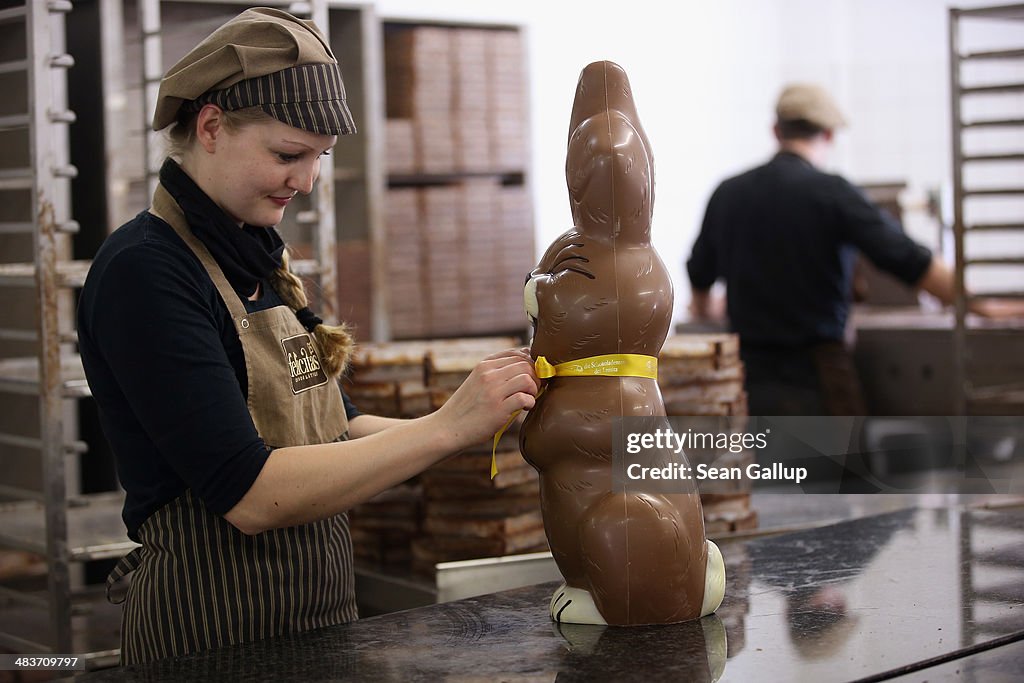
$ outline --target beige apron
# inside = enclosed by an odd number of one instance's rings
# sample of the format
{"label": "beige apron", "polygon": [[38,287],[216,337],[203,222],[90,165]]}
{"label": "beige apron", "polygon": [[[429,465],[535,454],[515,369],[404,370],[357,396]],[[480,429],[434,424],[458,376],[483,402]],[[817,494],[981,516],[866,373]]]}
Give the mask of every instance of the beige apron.
{"label": "beige apron", "polygon": [[[139,529],[141,547],[121,560],[108,579],[108,590],[126,574],[135,571],[125,601],[122,629],[122,664],[131,664],[345,622],[356,619],[351,537],[345,513],[319,522],[247,536],[207,508],[190,489],[183,494],[148,518]],[[204,265],[232,317],[243,348],[248,379],[248,407],[258,433],[269,447],[282,447],[330,442],[347,438],[348,423],[338,387],[322,370],[317,345],[286,305],[249,314],[207,249],[192,233],[180,208],[161,185],[157,187],[151,212],[169,223]]]}

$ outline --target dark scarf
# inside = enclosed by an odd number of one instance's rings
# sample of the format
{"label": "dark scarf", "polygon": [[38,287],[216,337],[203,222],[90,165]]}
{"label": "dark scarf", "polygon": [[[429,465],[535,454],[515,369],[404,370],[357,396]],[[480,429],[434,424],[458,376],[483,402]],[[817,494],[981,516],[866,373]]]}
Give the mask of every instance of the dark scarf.
{"label": "dark scarf", "polygon": [[281,267],[284,242],[274,227],[257,227],[246,224],[241,228],[212,200],[196,184],[173,160],[168,158],[160,170],[159,181],[181,208],[194,234],[206,247],[222,270],[233,289],[243,297],[251,297],[260,282],[265,281],[274,270]]}

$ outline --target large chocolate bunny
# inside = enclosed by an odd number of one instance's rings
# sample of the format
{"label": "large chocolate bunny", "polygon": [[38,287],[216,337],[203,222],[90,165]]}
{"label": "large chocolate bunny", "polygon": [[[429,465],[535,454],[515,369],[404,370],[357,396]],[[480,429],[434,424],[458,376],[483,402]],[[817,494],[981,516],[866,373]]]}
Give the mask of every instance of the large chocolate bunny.
{"label": "large chocolate bunny", "polygon": [[[544,524],[552,554],[566,582],[552,597],[551,618],[562,622],[625,625],[680,622],[716,611],[724,594],[724,562],[716,545],[706,540],[699,495],[692,485],[685,494],[612,493],[612,439],[613,417],[666,415],[656,376],[553,376],[545,382],[545,389],[521,428],[521,449],[526,460],[539,471]],[[670,326],[673,297],[670,276],[650,241],[653,195],[653,156],[636,112],[626,73],[613,62],[598,62],[586,66],[579,79],[570,125],[566,174],[575,227],[555,239],[529,277],[525,294],[526,308],[535,326],[531,354],[553,365],[605,356],[657,359]]]}

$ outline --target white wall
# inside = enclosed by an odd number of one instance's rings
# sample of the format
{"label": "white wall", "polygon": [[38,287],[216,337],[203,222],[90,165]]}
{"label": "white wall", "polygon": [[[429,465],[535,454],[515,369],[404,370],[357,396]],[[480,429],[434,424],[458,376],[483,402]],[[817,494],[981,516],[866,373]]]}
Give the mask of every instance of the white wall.
{"label": "white wall", "polygon": [[[676,284],[676,318],[683,316],[690,293],[682,267],[698,229],[707,197],[722,178],[767,159],[775,149],[771,131],[774,98],[788,80],[813,80],[831,89],[852,124],[839,138],[832,166],[854,182],[905,180],[917,195],[947,185],[950,171],[950,123],[948,85],[947,0],[732,0],[665,2],[661,0],[566,2],[553,1],[485,2],[463,0],[377,0],[377,12],[384,18],[424,18],[521,24],[527,32],[532,109],[532,181],[539,250],[571,224],[563,173],[568,120],[578,72],[589,62],[606,58],[622,65],[630,76],[640,115],[656,156],[655,242]],[[938,239],[934,224],[907,225],[911,234],[932,246]],[[967,0],[957,6],[998,4]]]}

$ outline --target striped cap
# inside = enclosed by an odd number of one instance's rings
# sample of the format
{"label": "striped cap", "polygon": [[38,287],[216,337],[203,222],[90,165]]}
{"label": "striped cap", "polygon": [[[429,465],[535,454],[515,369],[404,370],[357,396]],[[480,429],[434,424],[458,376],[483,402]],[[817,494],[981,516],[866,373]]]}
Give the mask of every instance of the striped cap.
{"label": "striped cap", "polygon": [[356,128],[345,100],[345,90],[338,64],[324,64],[299,65],[256,78],[247,79],[225,89],[210,91],[182,105],[183,110],[191,112],[198,111],[205,104],[212,103],[225,110],[234,110],[257,106],[274,118],[291,126],[312,132],[337,135],[355,133]]}
{"label": "striped cap", "polygon": [[315,133],[335,135],[355,133],[356,128],[348,106],[341,71],[326,41],[312,22],[301,20],[283,11],[269,8],[256,8],[245,11],[216,30],[171,68],[162,80],[152,127],[158,131],[176,121],[180,111],[194,112],[209,102],[229,110],[258,106],[269,115],[289,125]]}

